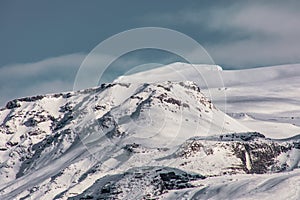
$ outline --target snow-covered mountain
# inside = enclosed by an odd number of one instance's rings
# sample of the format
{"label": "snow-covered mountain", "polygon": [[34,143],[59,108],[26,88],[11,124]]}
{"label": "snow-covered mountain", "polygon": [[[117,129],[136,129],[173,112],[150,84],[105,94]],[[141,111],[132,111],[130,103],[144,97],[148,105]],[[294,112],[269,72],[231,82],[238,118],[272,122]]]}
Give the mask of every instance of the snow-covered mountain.
{"label": "snow-covered mountain", "polygon": [[126,76],[119,77],[115,82],[122,82],[139,83],[146,82],[151,83],[160,82],[165,80],[174,81],[182,81],[186,80],[195,82],[202,90],[201,91],[214,103],[216,107],[236,118],[236,120],[250,128],[260,132],[270,137],[276,138],[291,137],[300,133],[300,89],[300,64],[296,64],[275,66],[240,70],[222,70],[221,66],[213,65],[206,65],[179,63],[172,63],[172,64],[159,68]]}
{"label": "snow-covered mountain", "polygon": [[[269,198],[276,197],[298,199],[300,190],[294,187],[300,182],[299,162],[300,158],[300,137],[296,133],[291,137],[271,139],[270,135],[265,135],[245,126],[237,113],[230,112],[232,118],[217,107],[202,92],[207,93],[207,89],[200,89],[201,83],[193,78],[192,73],[187,70],[184,80],[173,80],[174,73],[157,73],[157,70],[164,71],[170,66],[143,72],[144,82],[137,81],[138,74],[122,77],[114,83],[103,84],[98,87],[75,92],[29,97],[10,101],[0,112],[0,181],[0,199],[204,199],[213,198],[217,199],[248,198]],[[219,66],[207,66],[200,72],[208,75],[223,72]],[[165,80],[150,80],[151,74],[160,74]],[[212,90],[219,91],[220,86],[211,84]],[[182,65],[177,63],[172,68]]]}

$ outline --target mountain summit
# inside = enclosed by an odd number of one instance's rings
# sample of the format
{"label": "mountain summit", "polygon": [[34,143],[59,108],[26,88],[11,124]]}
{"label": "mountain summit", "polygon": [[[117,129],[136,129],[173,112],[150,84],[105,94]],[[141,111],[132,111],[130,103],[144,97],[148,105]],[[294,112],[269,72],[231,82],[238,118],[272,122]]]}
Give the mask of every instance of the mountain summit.
{"label": "mountain summit", "polygon": [[262,174],[289,171],[299,167],[299,137],[283,140],[273,140],[244,126],[215,107],[210,100],[203,95],[197,84],[189,81],[181,82],[131,83],[110,83],[81,91],[23,98],[10,101],[0,112],[1,127],[0,125],[0,163],[0,199],[143,199],[174,198],[174,194],[178,197],[199,198],[206,195],[214,195],[215,186],[211,181],[226,182],[229,175],[237,178],[235,183],[229,181],[233,188],[243,180],[247,174]]}

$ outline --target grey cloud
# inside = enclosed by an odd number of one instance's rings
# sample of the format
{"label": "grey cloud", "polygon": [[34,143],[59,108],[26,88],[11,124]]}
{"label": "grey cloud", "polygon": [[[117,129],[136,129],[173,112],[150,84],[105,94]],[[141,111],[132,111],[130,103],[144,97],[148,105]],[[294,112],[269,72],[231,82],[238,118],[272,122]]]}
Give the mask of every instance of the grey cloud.
{"label": "grey cloud", "polygon": [[286,6],[262,5],[251,5],[246,7],[242,7],[239,11],[234,13],[227,11],[229,17],[225,18],[219,18],[219,20],[213,20],[212,26],[216,28],[226,27],[228,29],[247,31],[252,37],[248,37],[228,44],[212,45],[214,49],[212,53],[220,60],[226,61],[227,60],[231,60],[232,64],[238,66],[245,62],[253,65],[258,63],[262,63],[259,65],[270,65],[275,63],[279,64],[300,62],[300,57],[299,53],[300,49],[300,42],[299,38],[300,32],[300,13],[294,9]]}
{"label": "grey cloud", "polygon": [[187,26],[194,28],[194,32],[206,32],[206,35],[197,40],[206,39],[204,46],[218,64],[224,64],[234,66],[237,68],[280,64],[287,63],[296,63],[300,62],[300,42],[299,38],[300,32],[300,22],[299,3],[296,1],[258,1],[240,2],[236,1],[235,3],[231,4],[208,7],[191,8],[181,10],[176,13],[167,13],[149,16],[145,16],[145,21],[161,21],[162,24],[170,25]]}
{"label": "grey cloud", "polygon": [[[97,81],[104,82],[110,82],[119,76],[129,73],[134,69],[137,70],[138,66],[149,62],[143,58],[136,55],[120,58],[115,58],[109,55],[96,55],[88,57],[88,60],[85,60],[87,54],[80,53],[63,56],[45,59],[45,60],[33,63],[20,64],[4,66],[0,67],[0,106],[4,106],[7,101],[21,97],[41,94],[54,93],[73,90],[73,88],[78,89],[82,89],[86,88],[86,85],[91,86],[91,78],[97,80],[92,82],[93,86],[95,86],[99,83]],[[158,63],[169,63],[173,61],[169,58],[165,58],[164,60],[157,60]],[[87,62],[89,63],[89,69],[80,68],[81,64]],[[104,66],[105,61],[112,61],[118,59],[109,66]],[[81,77],[81,81],[77,82],[77,77]],[[103,71],[103,75],[99,73]]]}
{"label": "grey cloud", "polygon": [[0,70],[0,89],[1,87],[0,105],[4,105],[8,100],[19,97],[40,94],[72,90],[73,82],[77,71],[81,63],[85,56],[84,54],[72,54],[53,58],[51,58],[41,61],[33,63],[10,65],[1,67]]}

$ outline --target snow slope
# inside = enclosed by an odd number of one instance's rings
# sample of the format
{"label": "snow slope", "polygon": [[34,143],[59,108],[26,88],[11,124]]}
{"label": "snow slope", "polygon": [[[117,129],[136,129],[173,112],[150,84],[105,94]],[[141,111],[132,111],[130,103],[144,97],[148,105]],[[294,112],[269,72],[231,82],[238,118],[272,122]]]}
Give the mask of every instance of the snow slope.
{"label": "snow slope", "polygon": [[[165,80],[176,81],[188,80],[193,81],[198,84],[204,94],[209,97],[216,106],[224,112],[233,116],[237,116],[237,120],[241,123],[252,129],[274,138],[279,138],[290,137],[299,133],[300,117],[300,64],[286,65],[240,70],[221,70],[219,66],[212,66],[208,69],[206,65],[189,64],[183,63],[172,63],[172,64],[159,68],[127,76],[120,77],[116,82],[120,81],[125,82],[160,82]],[[242,118],[238,115],[247,116]]]}
{"label": "snow slope", "polygon": [[[266,103],[275,103],[274,99],[267,101],[257,97],[267,98],[270,87],[262,87],[255,94],[255,81],[246,78],[242,82],[235,78],[250,73],[241,71],[227,72],[216,66],[196,66],[211,87],[207,88],[198,81],[196,72],[180,62],[173,65],[121,78],[114,83],[104,84],[98,87],[75,92],[29,97],[10,101],[0,112],[0,199],[218,199],[250,199],[254,197],[266,199],[277,197],[295,199],[300,199],[300,190],[294,185],[299,185],[300,138],[297,132],[297,124],[295,129],[280,129],[291,124],[291,119],[280,118],[286,115],[277,115],[276,109]],[[282,90],[278,90],[277,96],[293,99],[297,94],[291,92],[284,93],[291,86],[283,79],[288,79],[296,74],[296,70],[283,75],[280,67],[266,68],[275,75],[268,81],[283,81]],[[290,105],[280,110],[289,117],[298,106],[296,98],[295,102],[285,101],[281,103]],[[280,124],[278,130],[273,129],[262,131],[266,122],[273,124]],[[225,90],[229,92],[227,104],[228,110],[221,108]],[[217,84],[220,77],[224,84],[228,83],[227,89]],[[242,101],[241,98],[252,96],[252,101]],[[172,73],[167,69],[171,67],[181,73]],[[269,117],[278,117],[279,121],[270,121]],[[254,70],[257,76],[262,74]],[[206,98],[205,93],[213,99]],[[139,81],[141,75],[144,82]],[[182,79],[182,72],[186,80]],[[240,97],[234,96],[239,93]]]}

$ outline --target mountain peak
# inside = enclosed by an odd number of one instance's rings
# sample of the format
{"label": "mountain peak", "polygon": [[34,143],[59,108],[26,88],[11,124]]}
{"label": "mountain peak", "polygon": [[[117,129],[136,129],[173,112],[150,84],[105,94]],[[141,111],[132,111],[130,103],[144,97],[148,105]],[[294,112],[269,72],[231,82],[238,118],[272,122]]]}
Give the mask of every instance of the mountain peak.
{"label": "mountain peak", "polygon": [[[285,167],[278,157],[285,156],[288,163],[294,158],[293,153],[298,147],[294,140],[282,142],[274,142],[257,133],[253,132],[230,117],[214,106],[212,102],[202,94],[201,90],[196,83],[189,81],[182,81],[176,82],[165,81],[153,83],[107,83],[97,87],[79,91],[64,93],[22,98],[11,101],[0,112],[1,123],[0,128],[1,139],[0,144],[0,177],[2,181],[0,185],[0,195],[1,199],[32,198],[57,199],[78,198],[121,198],[156,197],[161,196],[168,192],[199,187],[194,181],[200,181],[211,176],[221,176],[225,174],[265,173],[272,171],[292,169],[296,166],[289,165]],[[148,191],[136,191],[137,188],[143,188],[141,184],[148,184],[155,183]],[[258,168],[264,160],[269,161],[262,168]],[[129,181],[138,184],[129,188]],[[272,149],[267,148],[272,145]]]}

